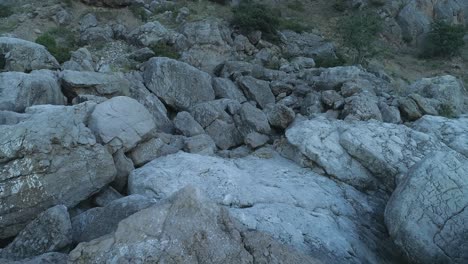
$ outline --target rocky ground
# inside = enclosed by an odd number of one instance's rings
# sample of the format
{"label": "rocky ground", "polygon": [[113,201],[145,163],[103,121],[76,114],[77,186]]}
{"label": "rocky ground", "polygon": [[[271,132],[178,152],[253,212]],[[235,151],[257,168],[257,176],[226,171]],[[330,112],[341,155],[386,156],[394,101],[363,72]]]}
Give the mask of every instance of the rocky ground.
{"label": "rocky ground", "polygon": [[[0,4],[11,7],[11,13],[1,18],[0,53],[0,263],[381,263],[468,263],[468,92],[464,84],[467,70],[463,55],[442,63],[429,71],[416,65],[425,63],[414,56],[380,61],[378,56],[366,64],[323,67],[323,61],[335,61],[343,50],[323,20],[308,32],[280,31],[280,42],[270,43],[258,32],[244,36],[229,24],[230,7],[204,1],[87,0],[53,1],[0,0]],[[384,1],[379,7],[386,19],[383,43],[393,48],[417,49],[419,39],[427,32],[426,25],[436,17],[452,16],[460,23],[466,23],[467,6],[464,1],[452,0],[434,4],[430,1],[416,0],[403,3]],[[71,57],[64,60],[33,40],[45,33],[55,36],[59,47],[70,48]],[[328,3],[318,0],[303,4],[314,14],[329,15]],[[290,9],[284,13],[312,23],[316,17],[305,15],[283,1],[273,2]],[[344,1],[350,7],[371,5],[374,1]],[[413,43],[402,43],[410,35]]]}

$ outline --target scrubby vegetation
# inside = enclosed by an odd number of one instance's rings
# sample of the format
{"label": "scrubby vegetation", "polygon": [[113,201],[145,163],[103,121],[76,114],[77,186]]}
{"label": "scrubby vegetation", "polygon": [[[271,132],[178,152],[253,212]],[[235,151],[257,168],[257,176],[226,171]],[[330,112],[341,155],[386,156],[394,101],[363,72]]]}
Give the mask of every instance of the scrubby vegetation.
{"label": "scrubby vegetation", "polygon": [[437,21],[432,24],[432,28],[427,37],[422,56],[427,58],[432,57],[448,56],[452,56],[458,54],[460,50],[464,45],[463,37],[464,37],[466,30],[462,25],[452,25],[446,22],[442,21]]}
{"label": "scrubby vegetation", "polygon": [[62,63],[70,59],[71,51],[76,50],[76,42],[75,35],[70,31],[65,28],[57,28],[49,31],[41,35],[36,39],[36,43],[40,44],[46,47],[49,52],[61,63]]}
{"label": "scrubby vegetation", "polygon": [[156,56],[162,57],[166,57],[174,59],[178,59],[180,56],[180,55],[174,47],[166,43],[162,42],[159,43],[151,46],[152,51],[156,54]]}
{"label": "scrubby vegetation", "polygon": [[245,0],[240,3],[237,7],[233,8],[233,17],[232,24],[239,27],[244,33],[249,33],[258,30],[262,32],[267,39],[272,40],[277,39],[277,31],[280,26],[281,20],[280,18],[281,14],[279,10],[270,7],[262,4],[253,2],[254,1]]}
{"label": "scrubby vegetation", "polygon": [[13,11],[11,7],[6,5],[0,4],[0,18],[3,18],[11,16],[13,13]]}
{"label": "scrubby vegetation", "polygon": [[342,18],[338,24],[338,29],[341,34],[343,44],[355,52],[354,59],[354,63],[362,63],[366,58],[370,57],[376,53],[375,42],[377,40],[379,32],[382,30],[382,20],[376,15],[369,10],[358,15],[349,15]]}

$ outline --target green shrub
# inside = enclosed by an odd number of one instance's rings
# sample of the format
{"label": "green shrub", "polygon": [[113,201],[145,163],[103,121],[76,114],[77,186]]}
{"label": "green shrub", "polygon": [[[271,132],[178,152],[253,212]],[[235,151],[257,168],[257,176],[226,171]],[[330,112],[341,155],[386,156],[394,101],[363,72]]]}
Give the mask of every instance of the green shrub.
{"label": "green shrub", "polygon": [[0,18],[3,18],[11,16],[14,13],[11,7],[9,6],[0,4]]}
{"label": "green shrub", "polygon": [[280,22],[280,29],[285,30],[289,30],[299,33],[305,32],[308,28],[302,24],[294,20],[290,20],[282,19]]}
{"label": "green shrub", "polygon": [[40,44],[46,47],[47,50],[56,58],[59,63],[62,63],[70,59],[71,53],[76,47],[76,43],[75,36],[72,32],[65,28],[57,28],[49,31],[41,35],[36,39],[36,43]]}
{"label": "green shrub", "polygon": [[296,0],[289,2],[287,5],[288,8],[293,10],[301,12],[305,11],[305,8],[303,2],[299,0]]}
{"label": "green shrub", "polygon": [[135,17],[145,22],[147,22],[149,18],[149,16],[144,7],[135,5],[131,5],[129,8],[129,9]]}
{"label": "green shrub", "polygon": [[239,27],[244,33],[249,33],[257,30],[262,31],[266,39],[273,40],[277,40],[277,30],[280,25],[280,18],[281,14],[280,14],[279,10],[271,8],[269,6],[257,3],[247,0],[241,2],[238,6],[233,8],[233,17],[232,24]]}
{"label": "green shrub", "polygon": [[231,2],[228,0],[210,0],[208,1],[212,2],[222,5],[227,5]]}
{"label": "green shrub", "polygon": [[344,1],[346,0],[336,0],[334,4],[333,5],[334,9],[340,12],[344,12],[348,7],[346,2]]}
{"label": "green shrub", "polygon": [[178,59],[180,56],[180,55],[176,49],[172,46],[166,43],[162,42],[159,43],[154,45],[153,45],[150,47],[155,54],[160,57],[166,57],[174,59]]}
{"label": "green shrub", "polygon": [[461,25],[452,25],[446,22],[442,21],[437,21],[432,24],[432,29],[428,34],[422,56],[427,58],[428,57],[451,56],[458,54],[460,50],[464,45],[463,39],[466,29]]}
{"label": "green shrub", "polygon": [[358,15],[349,15],[342,18],[338,24],[339,28],[338,29],[341,34],[344,45],[356,52],[354,63],[362,63],[366,57],[369,57],[375,54],[376,50],[374,45],[379,33],[382,29],[382,20],[376,15],[370,12],[366,11]]}

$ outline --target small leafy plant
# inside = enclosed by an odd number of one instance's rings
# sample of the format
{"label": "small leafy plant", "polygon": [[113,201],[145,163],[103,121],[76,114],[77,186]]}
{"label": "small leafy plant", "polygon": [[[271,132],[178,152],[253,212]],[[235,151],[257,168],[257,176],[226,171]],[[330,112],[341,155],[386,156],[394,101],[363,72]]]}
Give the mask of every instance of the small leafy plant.
{"label": "small leafy plant", "polygon": [[462,25],[452,25],[446,22],[442,21],[437,21],[432,24],[432,28],[427,37],[424,49],[422,55],[422,57],[428,58],[433,57],[449,56],[453,56],[459,53],[464,44],[463,38],[465,34],[466,30]]}

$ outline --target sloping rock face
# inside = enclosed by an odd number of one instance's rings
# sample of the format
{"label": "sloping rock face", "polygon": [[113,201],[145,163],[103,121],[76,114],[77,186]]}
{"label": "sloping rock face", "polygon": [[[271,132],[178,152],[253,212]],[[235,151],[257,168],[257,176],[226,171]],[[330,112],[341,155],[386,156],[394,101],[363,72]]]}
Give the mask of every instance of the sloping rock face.
{"label": "sloping rock face", "polygon": [[18,112],[24,112],[25,108],[33,105],[48,104],[62,105],[66,103],[65,98],[57,81],[54,77],[52,72],[48,71],[35,71],[30,74],[27,74],[19,72],[10,72],[0,73],[0,110],[6,110]]}
{"label": "sloping rock face", "polygon": [[69,215],[66,207],[62,205],[57,205],[47,210],[39,215],[38,218],[29,223],[24,230],[22,230],[12,243],[11,243],[4,249],[0,251],[0,258],[4,258],[16,260],[28,258],[54,251],[58,251],[69,245],[71,243],[72,231]]}
{"label": "sloping rock face", "polygon": [[468,209],[468,159],[459,153],[453,152],[434,152],[412,168],[403,182],[396,189],[387,205],[385,213],[385,221],[391,235],[397,245],[401,247],[409,259],[414,263],[467,263],[468,259]]}
{"label": "sloping rock face", "polygon": [[270,150],[259,150],[256,154],[245,158],[230,160],[180,152],[176,154],[157,159],[132,172],[129,178],[129,192],[160,199],[164,199],[189,184],[201,189],[212,200],[218,204],[224,205],[235,218],[250,228],[271,234],[282,242],[293,246],[326,263],[388,263],[388,251],[392,251],[392,246],[385,234],[384,228],[377,219],[383,217],[384,200],[376,197],[372,198],[345,184],[341,184],[301,167]]}
{"label": "sloping rock face", "polygon": [[188,186],[162,203],[141,211],[120,222],[118,229],[113,234],[85,243],[81,243],[70,254],[69,263],[136,263],[197,263],[273,263],[305,263],[310,264],[319,262],[279,244],[266,235],[248,231],[237,223],[233,221],[225,208],[218,207],[206,199],[200,191]]}
{"label": "sloping rock face", "polygon": [[198,103],[208,101],[215,100],[215,95],[212,86],[212,81],[210,75],[195,68],[185,63],[166,58],[151,58],[146,64],[143,76],[146,87],[160,98],[168,105],[179,110],[186,110]]}
{"label": "sloping rock face", "polygon": [[97,144],[94,135],[86,126],[86,120],[94,107],[93,103],[85,103],[73,107],[45,105],[26,108],[26,117],[21,123],[0,126],[0,199],[0,238],[7,238],[15,235],[31,220],[35,218],[38,214],[52,206],[60,204],[71,207],[88,197],[113,180],[116,172],[112,157],[102,145]]}
{"label": "sloping rock face", "polygon": [[328,120],[324,118],[316,118],[297,122],[286,131],[287,142],[292,145],[301,153],[300,157],[291,157],[291,153],[283,152],[287,156],[301,160],[302,164],[307,164],[307,160],[314,162],[309,167],[319,166],[329,175],[360,189],[375,188],[373,179],[377,179],[380,183],[378,187],[392,191],[398,182],[411,167],[431,152],[439,150],[449,150],[447,146],[434,137],[411,129],[405,126],[378,122],[364,122],[360,121],[348,122],[336,120]]}
{"label": "sloping rock face", "polygon": [[412,124],[411,127],[416,130],[428,134],[432,135],[436,137],[441,141],[451,148],[464,155],[468,158],[468,116],[462,116],[456,119],[451,119],[443,117],[437,116],[432,116],[426,115]]}
{"label": "sloping rock face", "polygon": [[48,52],[44,46],[24,40],[15,38],[0,37],[0,62],[3,61],[0,65],[4,65],[3,69],[0,70],[11,71],[29,72],[34,70],[45,69],[59,69],[60,66],[56,59]]}
{"label": "sloping rock face", "polygon": [[448,115],[457,116],[465,112],[464,100],[468,92],[465,88],[461,80],[459,80],[455,77],[450,75],[441,76],[432,78],[424,78],[412,84],[409,88],[411,91],[419,94],[425,97],[434,99],[440,102],[438,104],[439,112],[442,107],[446,108],[446,111],[449,111]]}

